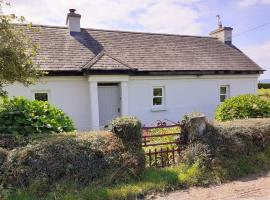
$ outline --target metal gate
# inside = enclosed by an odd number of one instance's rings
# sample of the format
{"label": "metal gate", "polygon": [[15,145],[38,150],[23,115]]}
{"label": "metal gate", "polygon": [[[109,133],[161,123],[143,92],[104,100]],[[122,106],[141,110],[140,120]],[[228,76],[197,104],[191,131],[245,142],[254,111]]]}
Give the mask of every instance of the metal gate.
{"label": "metal gate", "polygon": [[150,126],[144,126],[142,129],[142,145],[144,149],[146,158],[146,162],[149,167],[165,167],[170,166],[176,163],[178,158],[179,160],[181,156],[180,152],[184,149],[180,147],[181,135],[181,129],[183,128],[183,124],[178,122],[176,123],[166,119],[164,120],[159,120],[155,122]]}

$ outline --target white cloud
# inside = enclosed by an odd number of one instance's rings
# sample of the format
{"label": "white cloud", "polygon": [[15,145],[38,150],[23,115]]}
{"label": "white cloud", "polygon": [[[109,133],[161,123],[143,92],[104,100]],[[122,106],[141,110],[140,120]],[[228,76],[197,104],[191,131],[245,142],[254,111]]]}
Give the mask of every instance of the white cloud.
{"label": "white cloud", "polygon": [[270,0],[239,0],[237,3],[237,5],[241,7],[245,7],[252,6],[260,4],[270,4]]}
{"label": "white cloud", "polygon": [[270,79],[270,41],[266,42],[264,44],[251,46],[249,47],[243,48],[243,51],[251,58],[263,68],[268,71],[266,71],[263,75],[261,75],[262,80],[263,79]]}
{"label": "white cloud", "polygon": [[4,11],[20,15],[25,16],[27,20],[37,24],[60,25],[64,26],[65,22],[66,14],[69,8],[76,8],[78,13],[82,14],[81,22],[83,27],[102,28],[125,29],[139,29],[145,31],[166,32],[184,34],[201,34],[202,30],[201,24],[198,21],[201,16],[205,13],[204,6],[201,6],[202,0],[132,0],[97,0],[93,1],[87,0],[18,0],[10,0],[12,5],[11,9]]}

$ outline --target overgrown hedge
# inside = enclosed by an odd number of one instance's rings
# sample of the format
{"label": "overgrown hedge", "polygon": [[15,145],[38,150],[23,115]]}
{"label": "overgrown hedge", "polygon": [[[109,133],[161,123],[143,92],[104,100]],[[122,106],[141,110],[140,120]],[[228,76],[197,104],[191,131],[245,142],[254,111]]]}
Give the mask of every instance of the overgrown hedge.
{"label": "overgrown hedge", "polygon": [[133,158],[133,166],[135,163],[136,167],[134,173],[139,176],[142,173],[145,168],[145,159],[144,152],[142,148],[142,142],[141,121],[134,117],[120,117],[120,118],[113,119],[109,127],[111,131],[111,132],[115,133],[118,138],[120,138],[126,150],[131,153],[131,154]]}
{"label": "overgrown hedge", "polygon": [[[112,127],[118,133],[113,133],[109,131],[104,131],[80,133],[66,133],[43,135],[34,137],[31,135],[27,136],[7,135],[1,135],[0,140],[0,186],[5,188],[22,189],[30,189],[35,195],[40,196],[46,195],[61,183],[71,183],[80,189],[83,186],[100,183],[104,185],[111,185],[120,182],[122,183],[131,180],[138,179],[144,170],[144,154],[141,147],[141,143],[137,144],[140,140],[140,122],[134,118],[120,118],[115,120]],[[133,147],[128,148],[126,142],[131,142],[122,138],[123,135],[132,138],[137,138],[137,140],[133,140]],[[23,142],[19,141],[23,138]]]}
{"label": "overgrown hedge", "polygon": [[255,173],[264,170],[270,170],[270,119],[264,118],[266,119],[253,119],[237,120],[225,122],[220,122],[208,123],[204,134],[188,145],[183,157],[185,162],[194,164],[198,160],[202,163],[202,168],[206,167],[209,172],[209,176],[212,181],[220,182],[237,178],[251,173]]}
{"label": "overgrown hedge", "polygon": [[4,98],[3,102],[0,106],[0,134],[12,134],[21,135],[53,133],[66,132],[75,130],[73,122],[63,111],[51,105],[47,102],[39,101],[31,101],[26,99],[22,97],[16,97],[12,99]]}

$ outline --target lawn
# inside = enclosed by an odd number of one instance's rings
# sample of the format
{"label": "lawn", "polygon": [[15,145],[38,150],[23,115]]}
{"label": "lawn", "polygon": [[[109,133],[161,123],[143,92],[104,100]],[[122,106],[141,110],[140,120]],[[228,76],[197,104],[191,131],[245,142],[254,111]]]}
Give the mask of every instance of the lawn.
{"label": "lawn", "polygon": [[270,100],[270,89],[266,89],[263,88],[259,89],[258,90],[258,95],[263,98],[269,100]]}

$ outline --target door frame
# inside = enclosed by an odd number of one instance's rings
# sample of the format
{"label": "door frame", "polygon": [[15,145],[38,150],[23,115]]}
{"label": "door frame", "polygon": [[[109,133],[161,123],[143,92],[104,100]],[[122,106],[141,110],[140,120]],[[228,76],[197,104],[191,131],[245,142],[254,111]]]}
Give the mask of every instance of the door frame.
{"label": "door frame", "polygon": [[127,75],[90,75],[88,76],[89,90],[90,111],[90,119],[91,129],[93,130],[97,130],[100,128],[99,123],[99,115],[98,94],[98,83],[104,83],[102,84],[109,83],[117,83],[119,84],[120,92],[120,110],[121,108],[120,116],[126,116],[129,114],[128,109],[128,86],[129,76]]}

